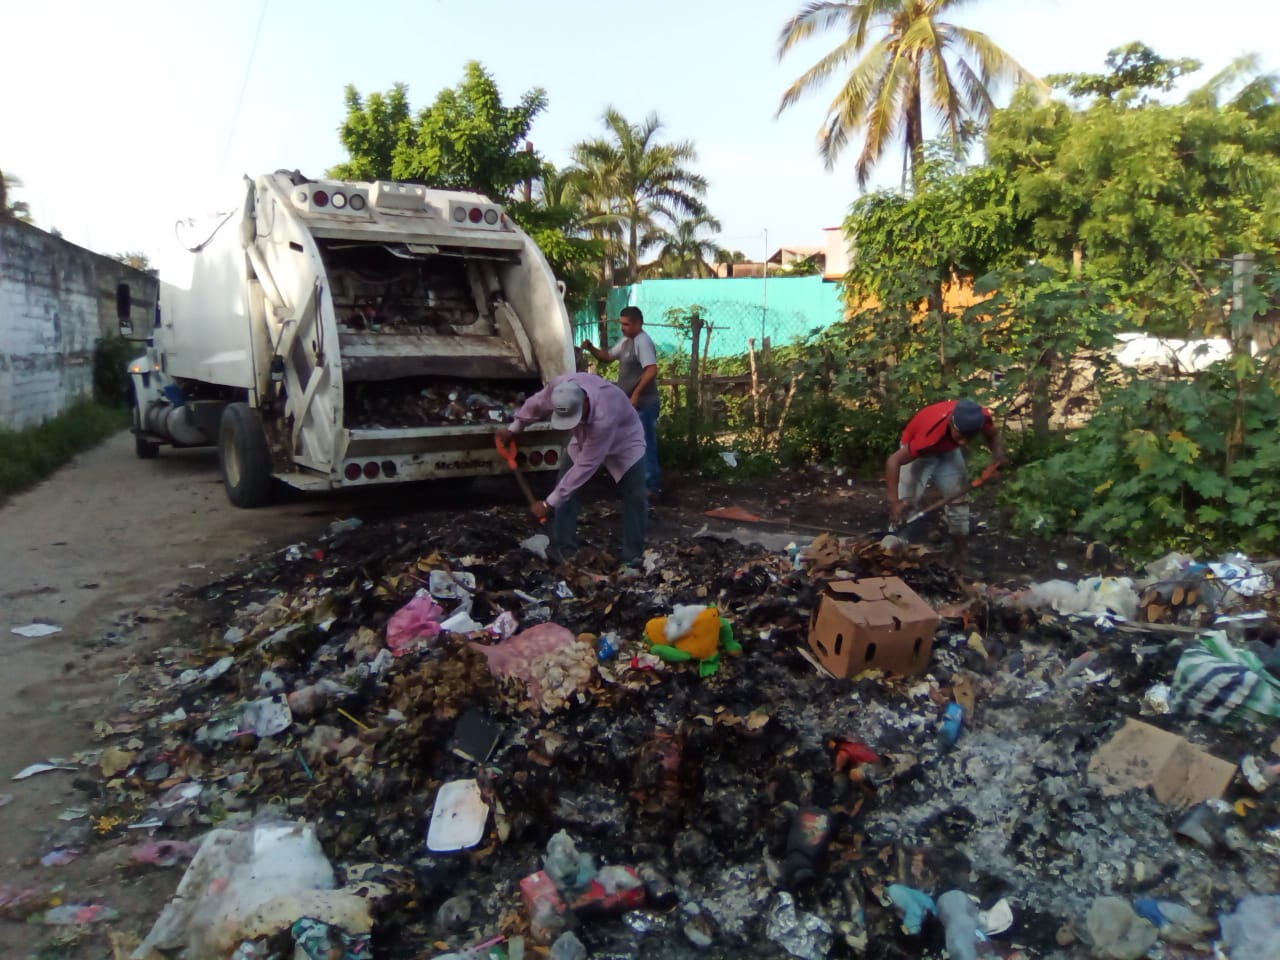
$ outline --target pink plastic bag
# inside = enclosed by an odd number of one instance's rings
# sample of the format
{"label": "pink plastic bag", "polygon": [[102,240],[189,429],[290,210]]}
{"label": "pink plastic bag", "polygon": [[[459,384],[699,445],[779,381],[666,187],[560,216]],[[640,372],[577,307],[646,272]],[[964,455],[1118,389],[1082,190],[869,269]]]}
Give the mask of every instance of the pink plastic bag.
{"label": "pink plastic bag", "polygon": [[441,632],[440,624],[444,611],[426,591],[419,591],[410,601],[390,618],[387,625],[387,646],[396,658],[416,648],[418,641],[432,639]]}

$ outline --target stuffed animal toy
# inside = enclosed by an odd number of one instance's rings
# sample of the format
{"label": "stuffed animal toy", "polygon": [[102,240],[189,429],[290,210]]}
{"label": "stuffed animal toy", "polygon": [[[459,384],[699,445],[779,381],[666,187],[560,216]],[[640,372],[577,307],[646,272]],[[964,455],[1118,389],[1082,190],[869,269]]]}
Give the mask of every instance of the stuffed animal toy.
{"label": "stuffed animal toy", "polygon": [[677,605],[668,617],[653,618],[645,625],[645,636],[652,653],[667,662],[699,661],[699,675],[705,677],[717,672],[720,662],[720,647],[732,656],[740,654],[743,647],[735,640],[730,623],[721,617],[716,606]]}

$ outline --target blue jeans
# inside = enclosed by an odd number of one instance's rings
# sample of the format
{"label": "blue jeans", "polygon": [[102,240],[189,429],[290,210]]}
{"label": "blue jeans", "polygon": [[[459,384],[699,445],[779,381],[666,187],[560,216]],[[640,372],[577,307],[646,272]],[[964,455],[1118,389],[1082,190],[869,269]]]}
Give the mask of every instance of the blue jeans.
{"label": "blue jeans", "polygon": [[[949,497],[965,490],[968,485],[965,460],[962,450],[957,448],[939,455],[923,457],[908,464],[900,469],[898,497],[911,505],[911,510],[929,505],[923,502],[926,490],[931,481],[938,489],[943,497]],[[968,536],[970,531],[969,503],[967,497],[947,505],[942,509],[949,530],[953,536]]]}
{"label": "blue jeans", "polygon": [[636,408],[643,427],[646,447],[644,460],[647,490],[656,491],[661,490],[661,472],[658,458],[657,437],[657,425],[660,409],[660,401],[656,400],[644,404]]}
{"label": "blue jeans", "polygon": [[[627,470],[617,484],[622,498],[623,535],[621,559],[623,563],[638,562],[643,554],[647,522],[648,506],[645,485],[645,463],[643,457]],[[552,545],[565,558],[570,557],[577,550],[576,534],[580,509],[579,492],[575,492],[554,510],[552,522]],[[561,478],[572,466],[572,459],[566,453],[562,459],[559,474]]]}

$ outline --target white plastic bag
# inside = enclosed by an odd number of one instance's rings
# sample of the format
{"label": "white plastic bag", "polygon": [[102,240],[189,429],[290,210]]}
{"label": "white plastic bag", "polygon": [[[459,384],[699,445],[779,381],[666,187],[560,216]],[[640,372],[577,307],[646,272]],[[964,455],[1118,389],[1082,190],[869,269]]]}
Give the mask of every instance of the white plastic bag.
{"label": "white plastic bag", "polygon": [[372,924],[367,901],[351,893],[335,889],[334,872],[309,824],[274,822],[254,825],[244,830],[217,829],[206,835],[171,899],[144,941],[132,955],[133,960],[144,960],[154,951],[184,949],[185,960],[222,960],[242,941],[275,934],[305,915],[356,934],[368,932]]}

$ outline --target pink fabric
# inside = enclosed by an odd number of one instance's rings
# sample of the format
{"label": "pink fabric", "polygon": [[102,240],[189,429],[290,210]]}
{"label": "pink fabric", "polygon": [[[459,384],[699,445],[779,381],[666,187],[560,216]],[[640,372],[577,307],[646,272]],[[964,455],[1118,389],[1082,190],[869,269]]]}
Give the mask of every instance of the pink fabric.
{"label": "pink fabric", "polygon": [[571,373],[554,378],[520,407],[510,428],[513,433],[518,433],[530,424],[550,419],[552,411],[551,393],[556,385],[565,381],[573,382],[585,391],[589,405],[588,414],[572,432],[567,452],[574,462],[545,501],[551,508],[560,506],[581,487],[603,466],[616,483],[645,454],[645,444],[643,426],[628,396],[614,383],[590,373]]}
{"label": "pink fabric", "polygon": [[400,657],[414,648],[419,640],[425,640],[433,638],[441,632],[440,624],[444,611],[428,594],[424,593],[416,596],[390,618],[387,625],[387,645],[394,657]]}
{"label": "pink fabric", "polygon": [[526,681],[534,679],[531,665],[541,657],[573,644],[576,640],[575,635],[565,627],[549,622],[536,625],[504,641],[492,645],[473,642],[471,646],[486,657],[491,672],[497,676],[514,676]]}

